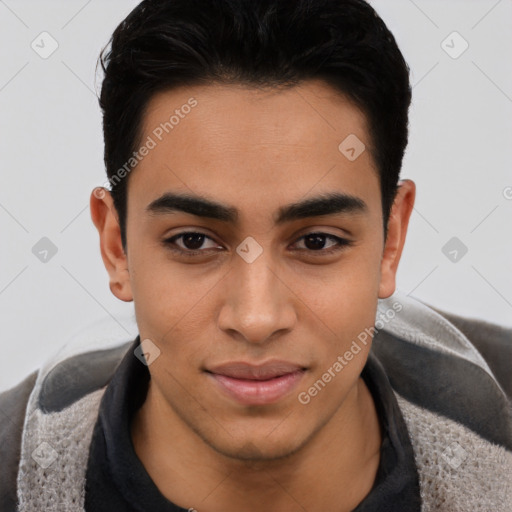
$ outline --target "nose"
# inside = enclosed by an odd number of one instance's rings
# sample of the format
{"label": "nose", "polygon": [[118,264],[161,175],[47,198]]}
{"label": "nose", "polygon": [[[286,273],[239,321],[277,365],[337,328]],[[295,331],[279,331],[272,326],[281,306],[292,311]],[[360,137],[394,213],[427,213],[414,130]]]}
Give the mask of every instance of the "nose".
{"label": "nose", "polygon": [[225,283],[228,290],[221,308],[219,318],[219,328],[231,336],[252,344],[265,344],[277,337],[291,331],[296,321],[296,314],[294,308],[294,294],[286,284],[284,277],[272,260],[269,251],[264,251],[257,259],[250,263],[240,258],[236,259]]}

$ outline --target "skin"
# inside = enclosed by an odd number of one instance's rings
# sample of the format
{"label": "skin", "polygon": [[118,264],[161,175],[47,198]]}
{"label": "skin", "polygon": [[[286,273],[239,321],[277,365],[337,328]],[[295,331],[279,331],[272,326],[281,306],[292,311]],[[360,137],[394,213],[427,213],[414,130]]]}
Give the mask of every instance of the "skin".
{"label": "skin", "polygon": [[[313,80],[287,90],[258,90],[236,85],[212,85],[175,89],[152,97],[144,119],[143,140],[192,96],[199,103],[131,172],[128,185],[127,250],[123,252],[117,216],[110,194],[91,193],[91,216],[100,236],[101,254],[110,278],[111,292],[122,301],[133,301],[141,340],[148,338],[162,351],[149,367],[151,377],[147,398],[130,427],[136,453],[164,497],[185,508],[194,507],[198,512],[255,511],[353,510],[371,490],[380,460],[381,430],[373,399],[361,376],[371,344],[365,346],[335,378],[305,406],[296,398],[299,392],[308,390],[348,349],[359,333],[374,325],[378,298],[387,298],[395,291],[395,278],[415,197],[415,182],[401,180],[384,240],[379,178],[371,155],[366,118],[352,103],[321,81]],[[203,370],[228,361],[264,362],[274,358],[294,362],[307,368],[297,389],[274,404],[244,406],[225,396]],[[366,202],[367,211],[301,219],[277,226],[272,221],[278,207],[333,190],[354,195]],[[239,209],[238,224],[232,225],[179,212],[151,216],[144,209],[164,192],[185,192],[199,195]],[[162,240],[191,231],[200,231],[209,237],[193,246],[178,238],[174,243],[183,249],[199,247],[206,252],[194,257],[179,256],[166,247]],[[348,239],[354,243],[328,256],[320,253],[337,244],[329,237],[317,251],[301,237],[315,231]],[[356,134],[368,149],[351,162],[337,148],[348,134]],[[250,235],[263,249],[262,255],[248,264],[235,250]]]}

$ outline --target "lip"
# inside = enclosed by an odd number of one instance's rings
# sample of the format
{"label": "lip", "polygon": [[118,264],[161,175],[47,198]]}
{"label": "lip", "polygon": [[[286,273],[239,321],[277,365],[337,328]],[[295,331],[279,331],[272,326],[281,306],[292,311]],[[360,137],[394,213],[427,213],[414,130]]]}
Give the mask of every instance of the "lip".
{"label": "lip", "polygon": [[263,405],[277,402],[285,397],[298,385],[306,370],[303,366],[285,361],[270,361],[264,364],[256,365],[244,362],[232,362],[217,366],[206,372],[214,381],[223,393],[243,405]]}

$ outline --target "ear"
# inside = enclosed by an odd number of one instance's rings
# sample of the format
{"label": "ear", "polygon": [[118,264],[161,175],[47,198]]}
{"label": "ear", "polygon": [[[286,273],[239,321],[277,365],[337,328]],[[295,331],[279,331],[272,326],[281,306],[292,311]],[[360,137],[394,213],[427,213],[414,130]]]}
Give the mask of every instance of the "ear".
{"label": "ear", "polygon": [[119,299],[128,303],[133,300],[127,257],[122,246],[121,235],[117,212],[114,205],[112,196],[109,191],[102,187],[97,187],[92,191],[90,199],[90,208],[92,221],[99,232],[101,255],[110,280],[109,284],[111,292]]}
{"label": "ear", "polygon": [[396,274],[406,237],[408,224],[414,205],[416,189],[415,184],[412,180],[401,180],[393,204],[388,222],[388,231],[382,258],[381,263],[381,279],[379,289],[379,298],[383,299],[392,295],[396,288]]}

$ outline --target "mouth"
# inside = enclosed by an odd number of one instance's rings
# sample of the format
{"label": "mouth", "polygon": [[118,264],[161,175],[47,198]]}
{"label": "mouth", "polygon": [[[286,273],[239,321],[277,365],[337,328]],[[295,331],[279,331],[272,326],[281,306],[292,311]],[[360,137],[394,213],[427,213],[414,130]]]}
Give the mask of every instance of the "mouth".
{"label": "mouth", "polygon": [[307,369],[297,364],[281,361],[273,361],[260,365],[254,365],[243,362],[228,363],[205,371],[215,383],[218,389],[225,395],[243,405],[263,405],[277,402],[291,393],[298,385]]}

